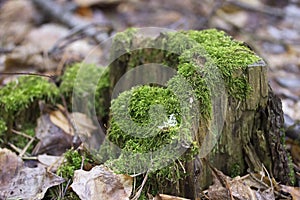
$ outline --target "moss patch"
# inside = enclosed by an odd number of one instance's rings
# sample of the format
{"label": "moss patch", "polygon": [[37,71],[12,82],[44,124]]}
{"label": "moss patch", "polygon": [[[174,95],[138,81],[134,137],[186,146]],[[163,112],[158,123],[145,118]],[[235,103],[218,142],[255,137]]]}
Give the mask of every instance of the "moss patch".
{"label": "moss patch", "polygon": [[1,130],[3,137],[4,142],[9,141],[13,143],[18,137],[20,141],[14,144],[21,148],[25,146],[26,140],[24,142],[24,138],[20,138],[21,136],[12,137],[12,135],[6,133],[11,131],[14,126],[18,125],[19,129],[23,132],[27,130],[26,126],[23,125],[32,123],[34,124],[36,116],[39,114],[38,103],[39,100],[44,100],[42,101],[53,103],[56,101],[59,94],[59,91],[55,84],[49,81],[50,80],[45,78],[34,76],[23,76],[12,82],[0,89],[0,109],[2,121]]}
{"label": "moss patch", "polygon": [[[61,78],[61,84],[59,88],[60,92],[65,96],[69,98],[68,102],[72,102],[71,101],[72,94],[78,96],[86,96],[88,92],[92,92],[89,89],[94,87],[93,83],[95,83],[90,79],[99,79],[98,83],[95,88],[95,98],[94,96],[95,101],[95,105],[87,105],[91,110],[95,106],[96,111],[97,115],[101,118],[108,115],[109,110],[107,104],[105,97],[108,93],[109,88],[110,84],[109,79],[109,68],[100,67],[90,64],[77,63],[67,68],[66,70]],[[77,77],[80,69],[81,70],[80,77]]]}
{"label": "moss patch", "polygon": [[58,88],[52,83],[47,79],[39,77],[33,76],[24,76],[15,81],[11,82],[4,87],[0,89],[0,106],[5,112],[12,113],[23,110],[29,107],[34,101],[39,99],[48,100],[54,102],[55,97],[59,94]]}

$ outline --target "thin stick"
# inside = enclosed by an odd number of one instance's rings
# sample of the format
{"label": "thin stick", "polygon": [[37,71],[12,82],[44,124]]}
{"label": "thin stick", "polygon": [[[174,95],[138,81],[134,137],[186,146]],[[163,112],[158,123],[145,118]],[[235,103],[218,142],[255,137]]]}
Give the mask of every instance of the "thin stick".
{"label": "thin stick", "polygon": [[29,139],[33,139],[35,138],[31,136],[19,131],[12,129],[12,132],[16,134],[24,137]]}
{"label": "thin stick", "polygon": [[37,76],[48,77],[46,78],[54,79],[54,76],[52,75],[41,74],[37,73],[23,72],[0,72],[0,75],[24,75]]}
{"label": "thin stick", "polygon": [[20,154],[22,151],[22,150],[13,144],[8,142],[8,145],[14,150]]}
{"label": "thin stick", "polygon": [[[228,0],[224,3],[229,4],[230,4],[241,8],[246,10],[263,13],[264,14],[266,14],[279,17],[284,17],[286,15],[283,9],[280,9],[269,6],[263,5],[265,6],[254,6],[248,3],[244,3],[244,2],[232,0]],[[299,18],[298,16],[294,15],[292,16],[297,18]]]}
{"label": "thin stick", "polygon": [[26,145],[23,149],[19,154],[19,157],[21,157],[21,159],[26,152],[29,147],[33,142],[35,139],[36,138],[31,138],[31,139]]}
{"label": "thin stick", "polygon": [[144,186],[146,183],[148,177],[149,171],[148,169],[145,176],[145,179],[144,177],[143,181],[139,189],[136,193],[133,198],[130,199],[132,200],[138,200],[138,199],[140,196]]}

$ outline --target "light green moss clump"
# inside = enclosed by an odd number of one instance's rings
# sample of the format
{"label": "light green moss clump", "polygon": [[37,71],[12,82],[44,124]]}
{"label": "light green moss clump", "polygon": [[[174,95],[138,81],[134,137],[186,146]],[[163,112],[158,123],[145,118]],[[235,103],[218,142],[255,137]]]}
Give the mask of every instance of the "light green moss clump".
{"label": "light green moss clump", "polygon": [[48,100],[53,102],[59,93],[58,89],[54,83],[49,82],[49,80],[41,77],[33,76],[23,76],[17,80],[10,83],[4,87],[0,89],[0,107],[3,111],[8,113],[12,113],[24,110],[24,109],[29,107],[34,101],[39,99]]}
{"label": "light green moss clump", "polygon": [[66,179],[72,179],[74,175],[74,171],[80,169],[81,167],[83,157],[80,155],[78,151],[71,149],[64,153],[65,162],[58,168],[57,173],[60,177],[61,176]]}
{"label": "light green moss clump", "polygon": [[91,105],[87,105],[90,109],[94,106],[98,115],[101,117],[107,116],[109,111],[108,106],[104,106],[107,104],[105,96],[108,95],[109,85],[110,87],[109,74],[109,69],[107,68],[101,67],[91,64],[78,63],[68,67],[61,78],[61,84],[59,88],[60,92],[65,96],[69,98],[73,95],[80,96],[85,96],[91,91],[91,87],[95,89],[94,93],[95,105]]}
{"label": "light green moss clump", "polygon": [[[137,31],[137,29],[133,28],[128,28],[126,31],[117,33],[114,37],[113,42],[113,48],[111,48],[113,52],[111,52],[113,56],[114,57],[116,58],[120,56],[115,54],[121,54],[125,53],[130,51],[130,47],[131,47],[132,40]],[[120,50],[122,51],[119,51]],[[125,49],[125,52],[124,51]]]}
{"label": "light green moss clump", "polygon": [[1,135],[0,140],[1,144],[3,142],[2,137],[3,139],[3,134],[7,131],[7,127],[5,121],[3,121],[0,117],[0,137]]}
{"label": "light green moss clump", "polygon": [[[197,144],[194,142],[189,128],[183,129],[182,120],[182,109],[180,109],[180,103],[178,99],[170,89],[159,87],[153,87],[146,85],[133,88],[120,94],[118,98],[112,101],[111,109],[113,116],[108,134],[108,139],[123,150],[119,157],[111,159],[105,163],[116,172],[126,174],[133,174],[137,171],[142,170],[151,163],[151,168],[156,169],[149,174],[149,182],[153,183],[159,180],[160,184],[164,183],[166,179],[174,183],[187,175],[183,170],[180,164],[192,159],[194,155],[198,152]],[[186,152],[180,157],[174,157],[174,152],[179,150],[183,146],[171,146],[164,149],[167,145],[174,143],[180,143],[181,142],[192,145],[185,147]],[[169,160],[169,165],[161,168],[161,165]],[[155,183],[148,186],[155,190]],[[131,121],[134,123],[127,123]],[[121,123],[122,127],[119,126]]]}
{"label": "light green moss clump", "polygon": [[5,121],[3,121],[0,117],[0,134],[6,131],[7,129],[7,127]]}
{"label": "light green moss clump", "polygon": [[[247,97],[251,90],[250,86],[248,85],[245,73],[248,66],[263,60],[258,56],[242,42],[233,39],[224,32],[213,29],[207,29],[209,30],[197,31],[184,31],[177,33],[171,33],[169,37],[170,37],[169,45],[168,49],[179,49],[183,53],[180,57],[179,67],[181,65],[193,64],[195,59],[199,55],[205,58],[205,65],[214,65],[219,69],[229,94],[236,99],[241,100]],[[181,40],[186,36],[189,38],[186,42],[182,43]],[[205,74],[210,74],[207,69]],[[183,44],[180,46],[178,48],[178,44]]]}

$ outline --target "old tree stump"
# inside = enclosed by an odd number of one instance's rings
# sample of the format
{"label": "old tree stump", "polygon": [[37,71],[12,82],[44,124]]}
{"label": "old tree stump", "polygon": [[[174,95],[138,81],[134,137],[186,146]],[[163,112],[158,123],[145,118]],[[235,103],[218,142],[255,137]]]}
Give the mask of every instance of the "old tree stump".
{"label": "old tree stump", "polygon": [[[262,60],[248,47],[241,42],[234,40],[223,32],[215,30],[176,32],[165,32],[152,36],[140,34],[138,29],[130,29],[115,36],[112,45],[112,61],[109,68],[110,87],[108,96],[115,98],[112,102],[109,124],[109,128],[107,133],[109,141],[121,148],[121,152],[113,156],[111,151],[107,151],[110,166],[118,172],[132,174],[145,174],[147,170],[149,174],[147,183],[144,187],[145,193],[166,193],[195,199],[200,191],[208,187],[212,182],[211,170],[203,160],[207,161],[213,166],[227,175],[234,176],[247,174],[247,170],[254,172],[262,171],[263,165],[277,181],[287,184],[291,184],[291,172],[288,156],[283,143],[284,134],[283,129],[283,115],[281,107],[281,102],[274,94],[268,84],[267,67]],[[182,155],[173,158],[170,152],[183,150]],[[166,147],[174,141],[173,146]],[[103,145],[104,150],[110,147]],[[168,164],[164,167],[164,160]],[[187,108],[193,107],[192,111]],[[165,72],[165,68],[170,70]],[[158,104],[162,106],[152,106]],[[171,69],[175,70],[174,74]]]}

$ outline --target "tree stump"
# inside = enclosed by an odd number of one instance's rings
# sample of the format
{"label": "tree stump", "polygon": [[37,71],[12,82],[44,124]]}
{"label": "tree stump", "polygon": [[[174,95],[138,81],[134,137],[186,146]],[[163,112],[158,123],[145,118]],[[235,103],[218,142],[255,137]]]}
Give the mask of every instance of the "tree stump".
{"label": "tree stump", "polygon": [[[162,33],[152,38],[146,37],[137,34],[138,30],[131,29],[119,34],[113,40],[112,56],[113,60],[110,66],[110,96],[117,98],[112,102],[112,107],[116,106],[115,102],[119,102],[118,106],[122,106],[118,100],[126,90],[146,80],[149,87],[166,87],[156,83],[148,83],[153,74],[148,74],[128,76],[118,86],[118,83],[126,73],[138,66],[153,63],[159,63],[174,69],[191,83],[200,106],[197,127],[193,127],[192,131],[193,139],[200,150],[205,145],[204,138],[214,133],[209,121],[211,112],[215,112],[213,106],[222,110],[221,115],[213,118],[223,117],[223,124],[221,124],[220,135],[212,149],[204,156],[194,152],[191,159],[182,160],[178,165],[181,170],[185,171],[184,177],[174,181],[166,179],[166,183],[160,184],[152,177],[148,190],[161,193],[167,193],[193,199],[197,198],[199,192],[208,187],[212,181],[212,177],[209,167],[201,161],[203,157],[215,167],[227,175],[234,176],[246,174],[248,170],[255,172],[261,171],[264,165],[270,174],[278,181],[285,184],[291,184],[291,172],[287,153],[284,147],[283,116],[280,99],[275,96],[268,84],[267,67],[262,60],[250,49],[241,42],[236,41],[221,31],[213,30],[179,32],[175,33]],[[214,102],[214,106],[206,101],[213,96],[219,97],[218,94],[207,93],[207,89],[203,86],[201,80],[207,76],[214,76],[204,67],[216,67],[220,72],[225,90],[226,98],[223,102]],[[125,131],[116,131],[119,125],[114,122],[114,113],[111,113],[110,124],[108,135],[112,142],[124,148],[129,146],[132,151],[138,150],[131,147],[137,143],[129,144],[133,137],[127,137]],[[140,98],[130,109],[130,115],[132,119],[144,100]],[[161,80],[164,84],[171,78],[155,72],[154,80]],[[200,70],[189,74],[190,66],[200,66]],[[190,44],[197,43],[196,47]],[[136,123],[142,123],[136,119]],[[208,63],[215,63],[212,66]],[[147,113],[152,109],[148,108]],[[136,111],[132,108],[137,107]]]}

